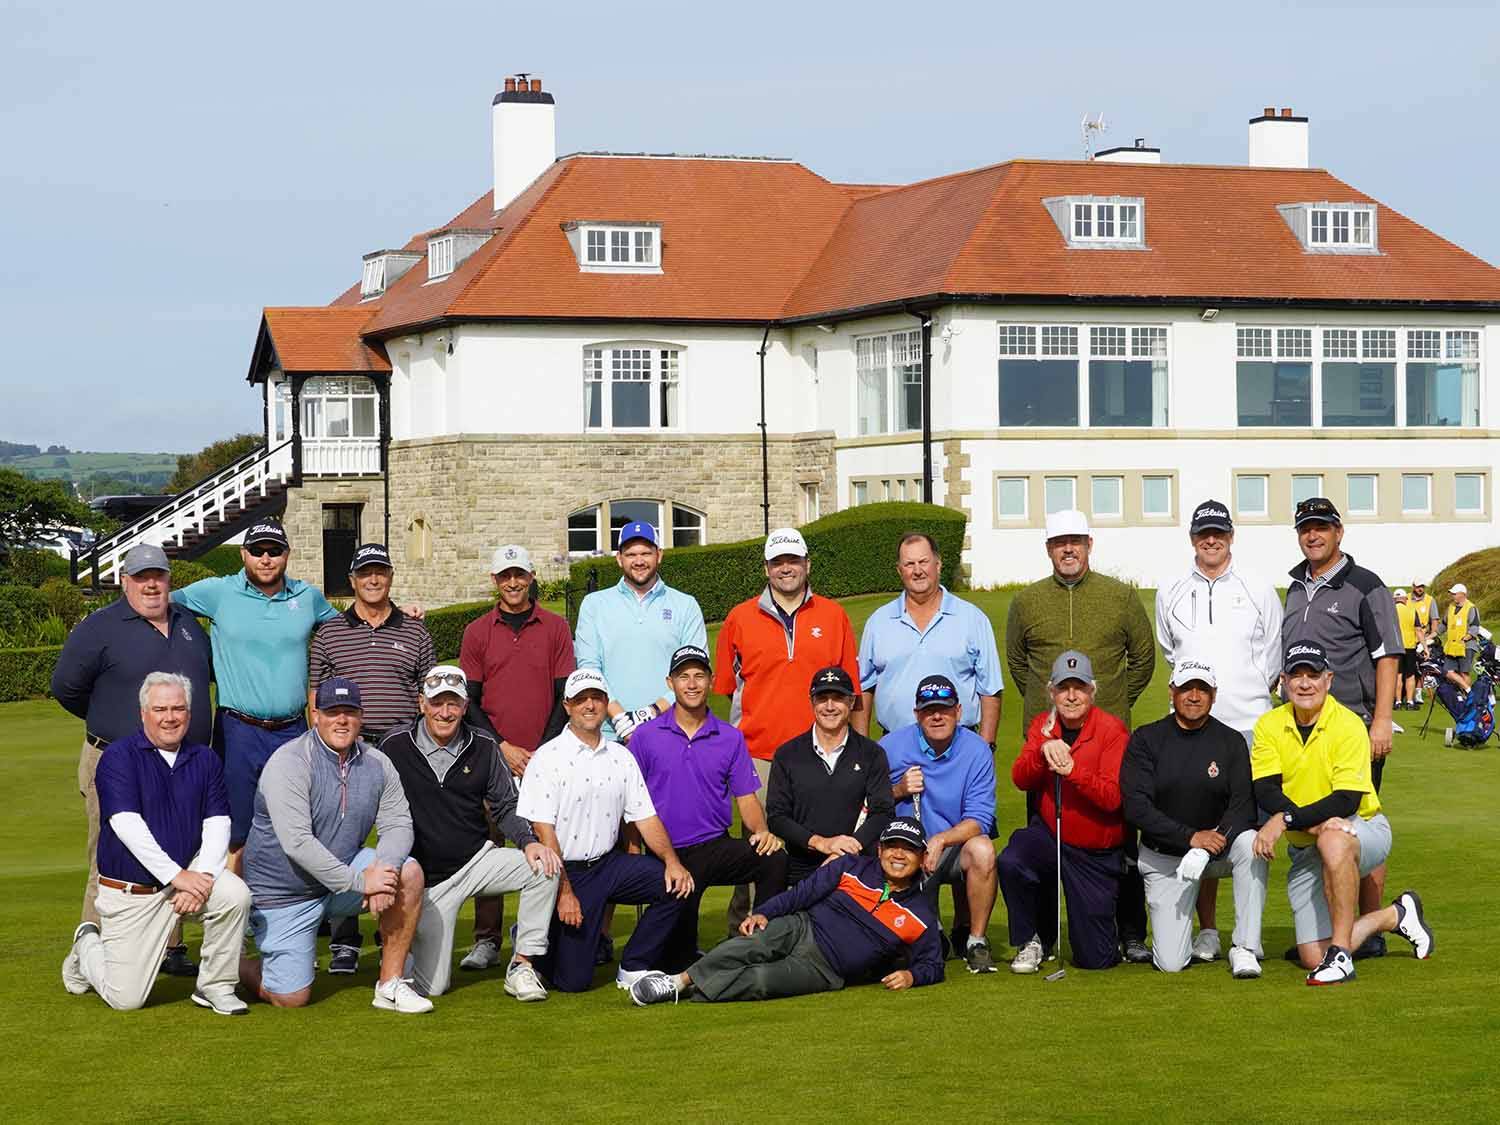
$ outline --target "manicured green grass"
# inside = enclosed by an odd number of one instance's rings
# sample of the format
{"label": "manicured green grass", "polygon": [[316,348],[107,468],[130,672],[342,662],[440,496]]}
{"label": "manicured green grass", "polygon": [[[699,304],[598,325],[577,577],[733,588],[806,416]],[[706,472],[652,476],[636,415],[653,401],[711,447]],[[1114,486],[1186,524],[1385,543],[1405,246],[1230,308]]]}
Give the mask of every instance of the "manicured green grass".
{"label": "manicured green grass", "polygon": [[[1389,889],[1419,888],[1437,935],[1436,956],[1420,964],[1398,936],[1385,960],[1360,963],[1357,984],[1313,990],[1278,956],[1291,940],[1282,858],[1274,865],[1265,925],[1265,978],[1233,982],[1221,963],[1169,978],[1135,965],[1094,974],[1070,968],[1061,983],[1001,974],[972,978],[953,961],[945,984],[898,995],[875,987],[765,1004],[635,1009],[601,972],[595,992],[522,1007],[502,994],[499,974],[455,974],[455,988],[429,1017],[400,1017],[370,1008],[375,965],[369,953],[355,979],[319,977],[313,1005],[299,1012],[255,1007],[245,1019],[220,1019],[187,1003],[192,982],[161,978],[146,1010],[114,1014],[95,997],[65,995],[57,972],[77,916],[83,881],[83,818],[74,778],[81,726],[48,700],[0,706],[0,864],[7,896],[0,936],[6,1081],[0,1084],[0,1118],[7,1122],[83,1120],[431,1120],[476,1115],[531,1121],[934,1121],[1054,1120],[1167,1121],[1387,1118],[1441,1121],[1493,1119],[1500,1099],[1493,1056],[1500,1032],[1493,953],[1500,846],[1494,811],[1500,792],[1496,751],[1443,750],[1440,736],[1399,735],[1382,794],[1395,831]],[[720,935],[727,891],[715,890],[704,904],[699,931],[705,944]],[[1023,804],[1003,775],[998,794],[1002,836],[1018,825]],[[1136,714],[1153,718],[1165,708],[1160,674]],[[1017,747],[1015,709],[1002,722],[1001,767]],[[974,596],[1002,626],[1008,592]],[[989,930],[998,954],[1006,952],[1003,904]],[[848,602],[856,627],[884,597]],[[1220,895],[1221,930],[1233,925],[1228,886]],[[616,937],[629,933],[633,911],[618,911]]]}

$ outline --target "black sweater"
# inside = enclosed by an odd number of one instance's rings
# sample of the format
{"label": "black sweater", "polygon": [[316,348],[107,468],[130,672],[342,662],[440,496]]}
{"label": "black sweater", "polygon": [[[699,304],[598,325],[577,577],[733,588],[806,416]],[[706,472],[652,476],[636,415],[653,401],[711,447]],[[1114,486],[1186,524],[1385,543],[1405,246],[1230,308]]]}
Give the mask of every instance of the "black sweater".
{"label": "black sweater", "polygon": [[1140,830],[1142,843],[1161,854],[1182,856],[1191,848],[1190,839],[1197,830],[1215,829],[1231,841],[1243,830],[1255,828],[1256,810],[1248,749],[1241,734],[1211,716],[1199,730],[1184,730],[1171,714],[1134,731],[1127,745],[1121,769],[1120,782],[1125,818]]}
{"label": "black sweater", "polygon": [[[786,842],[789,859],[789,884],[794,884],[818,868],[828,857],[807,847],[812,835],[828,837],[852,834],[870,855],[879,836],[895,813],[886,754],[878,743],[850,729],[847,742],[832,775],[814,751],[811,729],[779,747],[774,756],[768,780],[766,810],[769,829]],[[867,809],[866,819],[856,832],[855,825],[862,810]]]}

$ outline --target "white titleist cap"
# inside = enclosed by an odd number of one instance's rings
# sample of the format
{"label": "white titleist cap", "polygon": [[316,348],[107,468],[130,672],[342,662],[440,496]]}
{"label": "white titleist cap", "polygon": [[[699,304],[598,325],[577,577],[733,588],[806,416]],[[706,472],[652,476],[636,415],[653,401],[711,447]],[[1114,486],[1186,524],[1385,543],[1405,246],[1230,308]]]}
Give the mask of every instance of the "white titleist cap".
{"label": "white titleist cap", "polygon": [[1204,660],[1190,658],[1179,660],[1174,666],[1170,681],[1171,686],[1181,687],[1192,681],[1200,681],[1212,688],[1216,688],[1216,679],[1212,666]]}
{"label": "white titleist cap", "polygon": [[569,674],[564,686],[564,699],[571,700],[588,690],[596,690],[602,693],[608,698],[609,690],[605,679],[598,670],[591,668],[580,668]]}
{"label": "white titleist cap", "polygon": [[807,557],[808,549],[802,534],[797,529],[788,527],[772,530],[765,543],[764,560],[769,561],[782,555],[794,555],[800,557]]}
{"label": "white titleist cap", "polygon": [[1090,530],[1086,516],[1080,510],[1069,509],[1048,514],[1046,518],[1046,539],[1050,539],[1066,536],[1090,536]]}

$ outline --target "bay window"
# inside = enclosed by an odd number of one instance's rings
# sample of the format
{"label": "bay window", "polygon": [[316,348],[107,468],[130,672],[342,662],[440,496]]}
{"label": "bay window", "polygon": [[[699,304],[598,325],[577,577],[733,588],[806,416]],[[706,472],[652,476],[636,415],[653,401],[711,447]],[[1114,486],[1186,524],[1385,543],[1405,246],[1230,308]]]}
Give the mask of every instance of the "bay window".
{"label": "bay window", "polygon": [[679,402],[680,380],[680,349],[642,344],[622,344],[585,348],[583,354],[584,412],[586,429],[679,429],[682,422]]}

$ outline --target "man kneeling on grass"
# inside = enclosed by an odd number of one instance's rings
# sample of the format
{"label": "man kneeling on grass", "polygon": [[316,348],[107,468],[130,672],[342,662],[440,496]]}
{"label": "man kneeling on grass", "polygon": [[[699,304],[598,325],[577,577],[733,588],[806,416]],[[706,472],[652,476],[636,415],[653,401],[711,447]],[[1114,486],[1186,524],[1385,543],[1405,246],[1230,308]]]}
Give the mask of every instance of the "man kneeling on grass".
{"label": "man kneeling on grass", "polygon": [[828,863],[790,890],[776,896],[742,923],[739,937],[725,941],[680,974],[652,973],[633,983],[631,999],[640,1006],[688,997],[711,1001],[760,1000],[829,991],[875,979],[892,991],[940,982],[944,976],[938,915],[920,886],[921,866],[928,845],[920,821],[897,817],[881,832],[877,858],[846,856]]}
{"label": "man kneeling on grass", "polygon": [[1287,835],[1290,861],[1287,882],[1299,956],[1310,985],[1336,985],[1356,979],[1351,952],[1372,935],[1395,931],[1412,942],[1418,959],[1427,959],[1433,947],[1433,935],[1425,923],[1420,899],[1414,891],[1403,892],[1391,905],[1356,917],[1360,877],[1387,861],[1393,837],[1372,782],[1369,736],[1362,720],[1330,694],[1333,679],[1323,647],[1313,641],[1294,642],[1285,653],[1282,694],[1289,702],[1263,715],[1255,726],[1251,765],[1256,801],[1271,814],[1255,839],[1254,854],[1269,862],[1282,835]]}
{"label": "man kneeling on grass", "polygon": [[[453,940],[459,910],[467,900],[519,891],[518,920],[512,936],[513,955],[505,975],[504,992],[522,1001],[544,1001],[548,995],[530,961],[546,952],[548,929],[558,892],[562,858],[539,842],[529,822],[516,815],[517,795],[497,740],[488,732],[464,721],[468,701],[465,672],[455,665],[437,665],[422,679],[418,719],[390,730],[379,746],[398,771],[412,814],[415,836],[413,851],[428,884],[412,946],[412,974],[417,990],[427,996],[442,995],[450,983]],[[517,845],[517,849],[497,847],[491,838],[491,824]]]}
{"label": "man kneeling on grass", "polygon": [[[373,1007],[405,1013],[425,1013],[433,1008],[402,976],[422,906],[424,882],[421,866],[409,858],[413,843],[412,820],[398,773],[388,757],[359,740],[362,710],[359,686],[351,680],[335,676],[321,683],[315,698],[312,729],[280,747],[268,759],[257,788],[245,854],[245,877],[254,898],[249,920],[261,958],[241,960],[241,978],[253,994],[279,1008],[307,1005],[315,972],[317,931],[322,920],[353,916],[367,909],[378,916],[383,941],[379,979],[374,991]],[[363,845],[373,827],[378,837],[374,850]]]}

